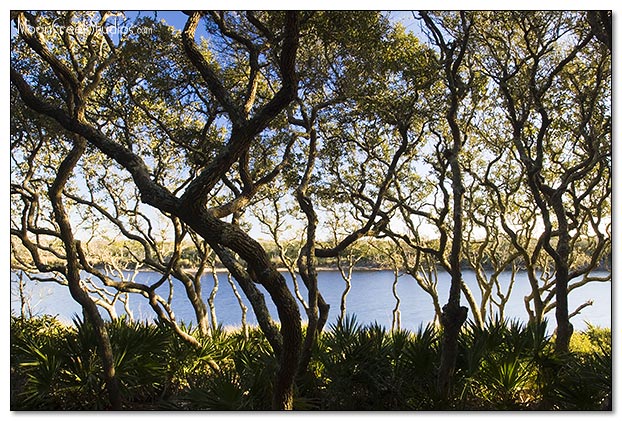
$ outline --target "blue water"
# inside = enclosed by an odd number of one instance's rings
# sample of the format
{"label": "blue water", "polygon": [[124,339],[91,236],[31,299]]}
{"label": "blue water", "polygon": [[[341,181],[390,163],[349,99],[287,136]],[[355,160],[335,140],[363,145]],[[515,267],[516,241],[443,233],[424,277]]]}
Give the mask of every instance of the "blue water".
{"label": "blue water", "polygon": [[[395,300],[392,291],[393,271],[355,271],[352,278],[352,288],[347,298],[347,313],[356,315],[358,322],[365,324],[375,322],[390,328]],[[590,298],[594,303],[572,319],[575,329],[581,330],[586,327],[586,321],[595,326],[611,327],[612,314],[611,305],[612,290],[610,282],[594,282],[572,292],[569,297],[570,312]],[[79,305],[73,301],[66,287],[53,283],[28,281],[26,291],[34,315],[49,314],[58,316],[63,321],[70,322],[75,314],[82,314]],[[401,327],[413,330],[434,320],[434,309],[431,297],[422,290],[412,277],[405,275],[400,277],[397,289],[400,299]],[[219,288],[216,295],[215,304],[218,322],[226,326],[240,326],[242,312],[224,273],[219,273]],[[339,315],[340,298],[345,285],[338,271],[320,271],[318,282],[319,288],[325,300],[331,305],[329,324],[334,323]],[[505,309],[506,317],[527,321],[523,298],[530,290],[525,273],[519,273],[509,301]],[[178,321],[196,324],[193,311],[187,300],[183,285],[175,279],[172,306]],[[144,297],[135,294],[130,297],[130,308],[136,320],[153,320],[155,315]],[[440,272],[438,286],[441,306],[446,303],[450,281],[448,274]],[[16,275],[12,273],[11,286],[11,311],[19,315],[20,307],[17,291]],[[478,301],[480,296],[473,271],[464,271],[463,276]],[[141,272],[135,281],[149,284],[159,279],[161,275],[151,272]],[[206,301],[211,291],[213,281],[210,274],[203,277],[203,294]],[[257,324],[249,302],[243,299],[248,308],[247,323]],[[273,316],[276,317],[276,310],[265,290],[260,287],[266,296],[266,301]],[[547,314],[549,326],[554,328],[554,310]],[[500,275],[502,285],[507,285],[510,273]],[[168,298],[168,288],[166,283],[159,291],[161,295]],[[116,303],[117,315],[124,314],[122,303]],[[306,300],[306,290],[300,281],[301,292]],[[291,278],[285,273],[291,288]],[[301,306],[301,316],[306,318]],[[102,314],[107,318],[107,313],[101,310]],[[462,305],[467,305],[463,296]]]}

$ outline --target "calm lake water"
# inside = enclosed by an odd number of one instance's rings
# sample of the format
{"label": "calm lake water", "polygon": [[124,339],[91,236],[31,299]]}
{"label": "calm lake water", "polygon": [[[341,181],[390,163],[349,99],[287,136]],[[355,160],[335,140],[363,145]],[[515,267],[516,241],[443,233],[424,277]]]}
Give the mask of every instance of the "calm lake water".
{"label": "calm lake water", "polygon": [[[352,278],[352,288],[347,299],[347,312],[354,315],[361,324],[376,322],[390,328],[395,300],[392,291],[393,271],[355,271]],[[591,298],[593,305],[585,308],[571,320],[577,330],[585,329],[586,322],[603,327],[610,327],[612,318],[612,290],[610,282],[594,282],[572,292],[569,297],[569,306],[571,313],[577,306]],[[53,283],[28,282],[26,287],[33,313],[57,315],[63,321],[70,321],[75,314],[82,314],[79,305],[73,301],[67,288]],[[400,277],[397,289],[401,302],[400,307],[402,328],[415,330],[421,325],[433,321],[434,311],[431,297],[421,289],[412,277],[405,275]],[[218,322],[226,326],[240,326],[242,312],[224,273],[220,273],[218,290],[215,301]],[[345,284],[338,271],[320,271],[318,282],[320,290],[325,299],[331,306],[329,324],[335,322],[339,314],[340,300]],[[505,312],[507,317],[527,321],[523,298],[530,291],[525,273],[519,273]],[[195,324],[193,311],[184,295],[183,285],[175,279],[172,304],[177,320]],[[130,307],[136,320],[152,320],[154,315],[145,298],[137,294],[130,297]],[[441,305],[446,304],[450,279],[448,274],[440,272],[438,286]],[[12,274],[11,291],[11,308],[14,315],[19,313],[19,298],[17,294],[16,274]],[[476,298],[480,297],[473,271],[464,271],[463,276]],[[141,272],[135,281],[146,283],[155,282],[161,275],[150,272]],[[203,277],[203,294],[206,301],[212,289],[213,281],[211,274]],[[257,323],[249,303],[245,300],[248,309],[247,320],[251,325]],[[547,314],[550,328],[555,328],[554,311]],[[269,309],[276,317],[276,309],[265,293]],[[511,273],[501,274],[502,284],[507,284]],[[122,304],[118,303],[116,307],[118,315],[124,314]],[[300,282],[301,292],[306,300],[306,290]],[[285,274],[291,287],[291,278]],[[165,296],[164,286],[159,290]],[[462,305],[467,305],[463,296]],[[306,318],[301,306],[301,314]]]}

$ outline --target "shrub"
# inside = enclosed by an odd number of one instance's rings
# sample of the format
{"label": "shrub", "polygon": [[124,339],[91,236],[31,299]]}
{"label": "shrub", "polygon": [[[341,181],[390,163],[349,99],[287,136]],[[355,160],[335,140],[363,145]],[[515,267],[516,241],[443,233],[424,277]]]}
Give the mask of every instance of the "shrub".
{"label": "shrub", "polygon": [[[406,330],[390,331],[376,324],[361,327],[353,316],[348,316],[318,336],[307,372],[297,378],[294,408],[300,409],[345,410],[489,410],[493,409],[586,410],[611,409],[611,330],[591,327],[574,335],[570,354],[556,354],[545,324],[522,324],[515,321],[491,320],[483,328],[469,323],[460,334],[454,396],[448,401],[440,399],[436,389],[441,333],[434,325],[421,326],[415,333]],[[127,409],[270,410],[272,389],[278,362],[260,328],[250,329],[247,334],[219,329],[204,337],[188,328],[184,328],[198,339],[200,347],[190,345],[165,326],[132,322],[120,319],[107,324],[115,358],[116,370]],[[11,322],[11,409],[102,409],[108,406],[93,330],[88,325],[77,319],[72,326],[64,326],[52,317],[23,319],[12,317]]]}
{"label": "shrub", "polygon": [[[90,325],[78,319],[74,319],[74,327],[63,327],[56,321],[31,319],[12,323],[12,351],[15,356],[15,370],[26,379],[12,407],[16,409],[35,409],[94,410],[107,408],[108,404],[100,359],[97,354],[97,343],[95,334]],[[107,323],[115,360],[115,370],[125,402],[151,402],[157,399],[164,385],[168,365],[166,353],[170,339],[170,333],[155,326],[121,319]]]}

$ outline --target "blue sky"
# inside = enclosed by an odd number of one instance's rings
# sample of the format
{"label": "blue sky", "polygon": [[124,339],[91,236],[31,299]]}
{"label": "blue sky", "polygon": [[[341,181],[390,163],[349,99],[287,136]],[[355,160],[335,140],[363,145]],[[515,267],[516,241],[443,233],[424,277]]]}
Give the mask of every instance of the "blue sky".
{"label": "blue sky", "polygon": [[[166,10],[161,11],[141,10],[129,10],[125,12],[126,17],[133,19],[140,15],[141,16],[151,16],[155,17],[159,20],[163,20],[168,24],[180,30],[184,28],[187,18],[187,17],[182,11]],[[415,20],[411,11],[405,11],[389,11],[383,12],[388,15],[389,19],[395,22],[400,22],[406,29],[414,32],[415,34],[420,35],[419,23]],[[197,34],[199,37],[206,34],[202,24],[197,29]],[[11,23],[11,36],[15,35],[16,29],[13,23]]]}
{"label": "blue sky", "polygon": [[[387,11],[388,17],[393,21],[402,23],[406,29],[419,33],[419,23],[415,20],[411,11]],[[179,11],[165,10],[167,11],[157,11],[157,19],[164,19],[168,24],[182,30],[188,17],[183,12]],[[138,12],[126,12],[127,17],[134,17]],[[150,15],[155,12],[149,11],[143,11],[139,13]]]}

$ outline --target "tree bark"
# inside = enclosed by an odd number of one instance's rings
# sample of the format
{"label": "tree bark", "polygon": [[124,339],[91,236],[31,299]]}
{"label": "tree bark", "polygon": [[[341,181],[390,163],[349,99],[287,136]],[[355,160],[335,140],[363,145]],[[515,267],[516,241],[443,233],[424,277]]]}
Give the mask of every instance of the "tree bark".
{"label": "tree bark", "polygon": [[395,306],[393,310],[392,330],[401,330],[401,319],[400,306],[401,300],[397,292],[397,288],[399,280],[399,270],[398,266],[394,264],[393,270],[394,274],[394,280],[392,286],[392,292],[396,302]]}
{"label": "tree bark", "polygon": [[471,25],[465,12],[460,12],[461,30],[460,36],[449,43],[445,41],[443,33],[425,11],[420,13],[426,25],[432,32],[440,49],[442,59],[441,64],[448,90],[448,108],[445,115],[445,120],[449,126],[451,147],[446,151],[445,156],[449,166],[452,190],[452,220],[453,224],[451,245],[449,257],[449,272],[451,276],[451,282],[448,303],[444,306],[441,321],[443,332],[441,359],[438,376],[438,389],[441,396],[447,400],[450,396],[458,348],[458,337],[462,324],[466,321],[468,309],[459,305],[462,285],[461,259],[463,236],[463,205],[464,187],[462,179],[462,170],[460,166],[460,158],[463,142],[461,130],[458,124],[458,111],[460,102],[466,94],[467,85],[461,79],[459,71],[467,52]]}
{"label": "tree bark", "polygon": [[[297,77],[295,67],[299,36],[299,19],[297,11],[287,11],[285,16],[282,46],[278,60],[282,88],[250,118],[244,118],[242,109],[230,97],[194,44],[194,33],[202,13],[192,13],[182,34],[185,51],[204,79],[208,87],[228,113],[232,123],[230,140],[197,177],[190,182],[183,195],[178,198],[166,188],[154,181],[145,162],[131,150],[113,140],[94,127],[68,113],[64,110],[38,98],[18,71],[11,67],[11,80],[26,104],[34,110],[52,118],[69,131],[79,135],[127,170],[131,175],[141,194],[141,201],[169,214],[177,216],[206,240],[212,248],[225,247],[238,254],[248,265],[247,271],[252,281],[262,284],[269,293],[277,308],[281,324],[280,333],[277,340],[270,329],[266,333],[279,356],[280,365],[274,390],[273,403],[275,409],[292,409],[294,376],[297,370],[301,345],[301,322],[297,304],[288,289],[284,278],[278,272],[259,243],[231,224],[219,220],[208,212],[206,205],[209,193],[222,177],[241,156],[247,152],[254,138],[297,96]],[[72,99],[78,89],[71,71],[43,45],[33,41],[28,45],[51,66],[53,71],[69,83],[63,86]]]}
{"label": "tree bark", "polygon": [[467,308],[459,305],[455,300],[451,301],[444,306],[440,321],[443,328],[441,359],[438,376],[438,389],[440,394],[443,399],[448,399],[450,396],[453,378],[455,370],[455,365],[458,352],[458,338],[460,330],[467,317]]}
{"label": "tree bark", "polygon": [[280,365],[273,394],[273,409],[292,409],[294,377],[297,372],[302,343],[301,322],[300,314],[297,303],[288,288],[285,279],[271,262],[269,257],[259,243],[235,226],[211,217],[205,210],[201,215],[194,216],[186,215],[189,225],[207,241],[218,254],[219,244],[225,244],[248,264],[247,272],[251,279],[263,285],[276,305],[281,325],[280,330],[280,336],[282,344],[279,360]]}
{"label": "tree bark", "polygon": [[113,351],[105,324],[94,302],[80,284],[80,271],[79,258],[69,219],[64,206],[62,197],[63,189],[75,166],[86,148],[86,141],[75,135],[73,148],[60,165],[56,178],[49,191],[49,195],[52,205],[55,219],[59,227],[66,254],[66,276],[70,293],[73,299],[80,304],[88,320],[94,329],[98,344],[98,353],[102,361],[103,372],[111,408],[119,411],[122,407],[122,401],[117,376],[116,378]]}
{"label": "tree bark", "polygon": [[556,307],[555,312],[557,325],[555,347],[557,352],[562,354],[568,352],[571,338],[573,331],[573,326],[570,321],[568,302],[569,265],[570,251],[570,236],[567,218],[560,192],[551,198],[552,205],[558,222],[558,227],[559,235],[554,255],[556,273],[555,274],[555,285]]}
{"label": "tree bark", "polygon": [[174,268],[173,273],[176,278],[181,281],[185,289],[186,294],[192,306],[200,333],[206,336],[209,332],[210,325],[207,314],[208,314],[206,306],[201,295],[200,278],[200,274],[198,274],[199,278],[198,280],[194,280],[180,268]]}
{"label": "tree bark", "polygon": [[282,353],[283,342],[277,326],[273,322],[263,296],[259,290],[254,284],[250,276],[238,261],[234,257],[230,251],[220,246],[215,246],[214,250],[223,264],[237,281],[244,294],[250,303],[259,325],[264,333],[274,352],[277,357]]}

